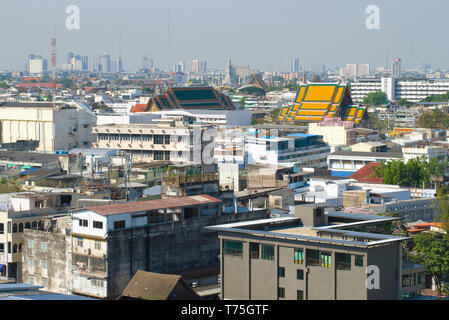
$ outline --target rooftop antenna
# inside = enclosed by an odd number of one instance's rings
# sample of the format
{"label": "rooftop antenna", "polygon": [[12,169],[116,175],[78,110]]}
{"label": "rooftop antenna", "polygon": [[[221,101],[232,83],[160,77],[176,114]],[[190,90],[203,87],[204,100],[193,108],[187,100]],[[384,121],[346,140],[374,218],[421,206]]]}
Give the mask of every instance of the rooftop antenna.
{"label": "rooftop antenna", "polygon": [[55,103],[56,89],[56,26],[55,24],[55,29],[54,38],[51,39],[51,48],[52,52],[51,56],[52,74],[52,102],[53,124],[53,151],[56,151],[56,134],[55,130],[56,128],[55,121],[56,101]]}
{"label": "rooftop antenna", "polygon": [[388,71],[388,50],[386,50],[386,54],[385,69],[385,73],[389,72]]}
{"label": "rooftop antenna", "polygon": [[168,72],[170,72],[170,59],[171,43],[170,20],[170,10],[168,10],[168,57]]}
{"label": "rooftop antenna", "polygon": [[119,55],[117,69],[118,67],[118,73],[120,74],[122,71],[122,30],[121,17],[121,13],[120,11],[119,18]]}

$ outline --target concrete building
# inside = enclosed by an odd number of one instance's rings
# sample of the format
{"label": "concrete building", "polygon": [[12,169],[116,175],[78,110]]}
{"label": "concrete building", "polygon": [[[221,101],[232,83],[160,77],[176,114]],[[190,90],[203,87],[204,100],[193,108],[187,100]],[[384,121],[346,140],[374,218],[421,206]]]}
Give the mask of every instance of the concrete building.
{"label": "concrete building", "polygon": [[121,294],[137,270],[165,273],[179,274],[181,270],[217,264],[219,245],[216,231],[202,230],[204,226],[225,222],[225,223],[255,219],[260,219],[266,216],[266,210],[236,214],[222,214],[221,200],[205,195],[196,196],[146,201],[134,203],[126,203],[100,207],[92,207],[73,212],[72,229],[72,249],[73,293],[103,298],[116,298]]}
{"label": "concrete building", "polygon": [[328,167],[331,172],[332,176],[339,177],[348,177],[369,163],[374,162],[397,160],[402,159],[403,155],[401,152],[392,151],[386,152],[366,152],[344,151],[338,151],[329,155],[327,159],[328,163]]}
{"label": "concrete building", "polygon": [[[166,119],[159,119],[155,122],[151,124],[120,124],[100,125],[93,128],[93,133],[96,137],[97,141],[93,144],[95,148],[108,149],[117,149],[128,152],[132,155],[132,160],[136,162],[149,162],[165,160],[180,163],[201,163],[205,160],[203,156],[204,148],[208,146],[213,152],[213,145],[211,140],[215,132],[209,137],[205,135],[208,129],[212,130],[213,127],[209,125],[193,124],[193,118],[185,116],[174,116]],[[210,160],[213,162],[212,155]]]}
{"label": "concrete building", "polygon": [[424,157],[429,161],[434,158],[440,161],[446,161],[448,156],[448,151],[446,148],[431,146],[425,146],[423,147],[403,147],[402,150],[404,162],[408,162],[411,159],[419,158]]}
{"label": "concrete building", "polygon": [[59,293],[66,294],[70,293],[70,285],[72,280],[70,267],[71,263],[70,232],[71,222],[68,215],[48,219],[44,219],[42,227],[35,230],[30,229],[24,230],[22,261],[23,265],[22,272],[22,278],[24,283],[38,285],[42,286],[44,290]]}
{"label": "concrete building", "polygon": [[246,148],[248,155],[248,164],[266,164],[290,166],[315,167],[326,167],[326,159],[330,152],[330,147],[322,141],[323,136],[297,133],[282,137],[266,136],[259,136],[258,131],[253,129],[246,132]]}
{"label": "concrete building", "polygon": [[59,150],[68,150],[77,147],[91,147],[93,141],[92,134],[92,127],[96,122],[95,116],[87,106],[79,103],[67,104],[57,103],[54,112],[52,103],[36,102],[12,102],[8,103],[0,103],[0,119],[1,143],[11,143],[23,140],[34,141],[39,141],[39,145],[36,151],[43,152],[53,152]]}
{"label": "concrete building", "polygon": [[356,131],[352,130],[354,127],[354,123],[349,121],[342,121],[339,119],[330,119],[332,120],[327,120],[320,123],[309,123],[308,132],[309,134],[313,134],[323,136],[323,141],[327,144],[331,146],[343,146],[347,147],[356,143]]}
{"label": "concrete building", "polygon": [[444,94],[449,91],[449,79],[403,79],[391,77],[386,77],[379,79],[360,79],[351,83],[351,96],[354,102],[361,103],[364,97],[369,93],[379,91],[386,93],[389,100],[392,101],[396,101],[402,99],[412,102],[419,102],[428,97],[434,95],[439,95]]}
{"label": "concrete building", "polygon": [[[406,292],[418,292],[423,286],[423,282],[411,284],[405,290],[402,285],[402,280],[407,274],[418,275],[423,279],[424,266],[404,264],[401,243],[409,238],[381,234],[349,231],[344,229],[350,226],[375,226],[376,224],[393,222],[395,218],[375,217],[331,212],[325,213],[323,208],[312,206],[295,206],[295,217],[278,218],[208,227],[206,228],[218,232],[220,241],[221,285],[221,299],[254,300],[400,300]],[[376,275],[371,278],[367,271],[368,266],[373,268]]]}
{"label": "concrete building", "polygon": [[67,210],[61,209],[51,209],[53,208],[62,208],[61,197],[57,195],[50,196],[31,193],[20,193],[9,195],[9,199],[3,204],[0,210],[0,263],[6,267],[4,271],[8,277],[13,278],[18,282],[22,282],[22,256],[24,244],[23,238],[25,230],[42,228],[44,218],[46,217],[60,214]]}

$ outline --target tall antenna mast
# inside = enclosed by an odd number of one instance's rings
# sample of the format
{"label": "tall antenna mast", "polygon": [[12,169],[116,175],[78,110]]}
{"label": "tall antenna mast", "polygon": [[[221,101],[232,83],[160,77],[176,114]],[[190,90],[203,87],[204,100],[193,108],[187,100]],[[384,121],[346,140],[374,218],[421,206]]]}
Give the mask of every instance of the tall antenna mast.
{"label": "tall antenna mast", "polygon": [[52,100],[53,126],[53,151],[56,151],[56,126],[55,122],[56,106],[55,98],[56,94],[56,25],[55,27],[55,33],[54,38],[51,39],[51,44],[52,54],[51,58],[52,70]]}
{"label": "tall antenna mast", "polygon": [[170,20],[170,10],[168,10],[168,71],[170,74],[170,66],[171,68],[170,61],[171,63],[170,59],[171,43]]}
{"label": "tall antenna mast", "polygon": [[118,70],[117,70],[119,74],[122,72],[122,30],[121,17],[121,13],[120,11],[119,18],[119,53],[118,64],[117,66]]}

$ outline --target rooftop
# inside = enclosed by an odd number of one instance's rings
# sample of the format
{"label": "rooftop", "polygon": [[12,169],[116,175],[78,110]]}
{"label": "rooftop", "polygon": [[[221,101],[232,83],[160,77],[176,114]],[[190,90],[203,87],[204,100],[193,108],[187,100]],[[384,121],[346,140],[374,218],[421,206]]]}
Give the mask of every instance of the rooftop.
{"label": "rooftop", "polygon": [[105,216],[128,213],[163,209],[185,207],[202,205],[216,203],[221,203],[221,200],[215,198],[207,195],[200,195],[196,196],[192,196],[172,198],[154,200],[138,202],[133,202],[116,204],[112,205],[93,207],[89,207],[86,209],[99,214]]}

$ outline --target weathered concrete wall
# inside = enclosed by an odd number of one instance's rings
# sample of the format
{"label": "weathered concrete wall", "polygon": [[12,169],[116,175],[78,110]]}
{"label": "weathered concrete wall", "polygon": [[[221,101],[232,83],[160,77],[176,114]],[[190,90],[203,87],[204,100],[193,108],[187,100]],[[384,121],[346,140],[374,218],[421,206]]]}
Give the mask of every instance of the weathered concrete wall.
{"label": "weathered concrete wall", "polygon": [[[66,238],[66,234],[62,232],[49,232],[33,230],[24,230],[23,252],[22,259],[22,272],[23,282],[27,283],[30,277],[34,277],[34,284],[39,285],[45,285],[43,279],[47,279],[47,285],[44,290],[61,293],[67,293],[67,285],[70,280],[70,273],[67,268],[71,263],[69,259],[70,243]],[[47,264],[47,270],[41,267],[44,260]],[[33,242],[33,248],[28,247],[31,239]],[[29,265],[30,258],[34,261],[33,266]],[[42,243],[46,243],[46,250],[42,247]]]}
{"label": "weathered concrete wall", "polygon": [[181,222],[169,223],[110,232],[108,236],[108,298],[115,298],[119,296],[137,270],[142,270],[154,272],[175,274],[183,270],[191,268],[214,264],[219,265],[219,258],[220,246],[217,232],[203,229],[207,226],[265,218],[267,213],[264,209],[255,212],[217,216],[194,218],[187,219]]}

